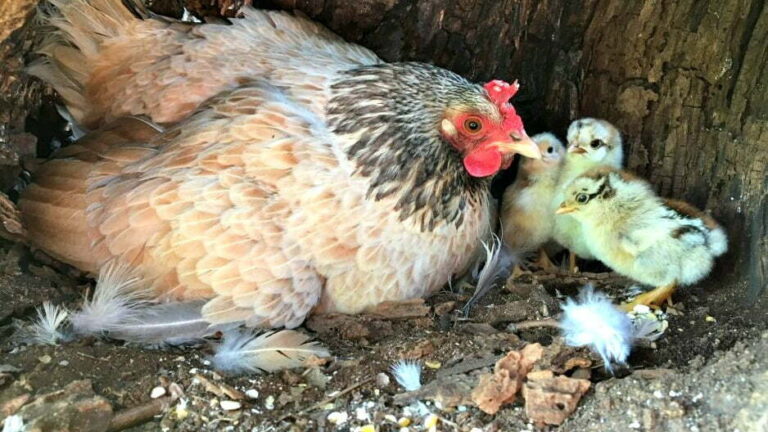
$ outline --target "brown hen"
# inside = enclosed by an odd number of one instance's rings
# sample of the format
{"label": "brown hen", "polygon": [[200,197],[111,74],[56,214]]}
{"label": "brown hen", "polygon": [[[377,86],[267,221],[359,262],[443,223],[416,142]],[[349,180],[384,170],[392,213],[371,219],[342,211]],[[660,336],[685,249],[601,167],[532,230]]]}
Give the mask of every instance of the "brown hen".
{"label": "brown hen", "polygon": [[384,63],[368,50],[345,42],[318,24],[284,13],[249,9],[231,25],[194,25],[133,17],[117,0],[61,0],[49,20],[60,32],[42,51],[48,57],[30,70],[57,88],[76,120],[96,130],[43,165],[19,203],[31,242],[55,256],[93,274],[110,262],[130,263],[161,300],[208,300],[202,312],[210,323],[243,322],[250,326],[297,327],[313,309],[354,313],[379,303],[420,297],[431,293],[467,267],[490,228],[488,178],[510,163],[514,154],[540,155],[508,101],[518,87],[495,80],[483,87],[443,69],[420,63]]}

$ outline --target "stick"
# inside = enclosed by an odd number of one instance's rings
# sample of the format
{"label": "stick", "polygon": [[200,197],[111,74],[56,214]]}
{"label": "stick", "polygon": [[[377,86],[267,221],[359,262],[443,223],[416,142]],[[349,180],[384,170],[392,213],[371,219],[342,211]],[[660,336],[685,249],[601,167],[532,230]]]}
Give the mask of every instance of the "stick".
{"label": "stick", "polygon": [[560,326],[557,320],[550,318],[545,319],[537,320],[531,320],[514,323],[510,324],[507,328],[508,331],[515,332],[529,329],[547,327],[559,328]]}
{"label": "stick", "polygon": [[109,425],[108,432],[115,432],[124,430],[144,423],[153,419],[156,415],[160,415],[171,406],[171,404],[177,400],[179,396],[171,394],[167,396],[156,399],[135,407],[123,410],[115,414],[111,420]]}

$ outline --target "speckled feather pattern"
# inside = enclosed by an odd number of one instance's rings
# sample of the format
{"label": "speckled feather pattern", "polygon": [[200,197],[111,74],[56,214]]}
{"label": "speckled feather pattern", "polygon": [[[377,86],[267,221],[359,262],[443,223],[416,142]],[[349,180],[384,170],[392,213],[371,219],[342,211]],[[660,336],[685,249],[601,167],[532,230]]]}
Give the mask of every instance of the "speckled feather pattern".
{"label": "speckled feather pattern", "polygon": [[[126,114],[145,114],[157,122],[176,123],[160,130],[138,119],[123,119],[89,135],[40,169],[39,181],[28,189],[20,203],[35,244],[63,260],[95,273],[110,259],[131,264],[160,300],[207,300],[202,313],[212,323],[242,322],[257,327],[297,327],[312,310],[354,313],[384,301],[421,297],[442,287],[453,275],[466,269],[489,231],[490,205],[484,182],[470,183],[460,166],[444,165],[455,157],[449,153],[435,153],[408,172],[413,174],[385,186],[353,148],[360,134],[339,132],[329,125],[327,107],[334,94],[333,85],[343,81],[342,71],[379,63],[368,50],[346,43],[314,23],[282,13],[250,10],[231,26],[194,26],[135,20],[121,25],[115,37],[86,41],[90,32],[68,33],[77,45],[97,44],[100,49],[83,51],[92,74],[81,82],[85,98],[80,106],[83,118],[92,126]],[[111,3],[106,0],[77,0],[72,5]],[[429,153],[436,137],[425,137],[423,151]],[[377,162],[392,167],[397,159],[379,157]],[[372,143],[383,149],[401,142]],[[419,183],[418,173],[427,173],[428,181]],[[396,189],[382,195],[378,186]],[[482,90],[466,84],[469,92]],[[432,210],[435,199],[443,204]],[[452,174],[458,167],[464,177]],[[398,99],[407,104],[407,94]]]}

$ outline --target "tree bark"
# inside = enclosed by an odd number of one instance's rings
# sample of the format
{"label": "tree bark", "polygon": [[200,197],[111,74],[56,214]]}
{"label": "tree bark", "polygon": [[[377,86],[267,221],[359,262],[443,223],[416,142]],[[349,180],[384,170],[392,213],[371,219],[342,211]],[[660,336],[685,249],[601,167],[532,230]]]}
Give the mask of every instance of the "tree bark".
{"label": "tree bark", "polygon": [[[711,211],[730,233],[730,253],[718,264],[716,281],[747,281],[752,297],[764,291],[768,276],[768,13],[765,0],[655,0],[637,1],[611,0],[330,0],[254,0],[256,6],[298,10],[323,23],[347,39],[367,46],[389,61],[414,60],[432,62],[481,82],[492,78],[519,79],[523,86],[514,101],[530,132],[549,130],[562,136],[571,120],[585,116],[602,117],[618,125],[624,132],[628,167],[651,181],[662,195],[684,199]],[[8,131],[19,131],[29,111],[27,102],[39,97],[40,90],[18,71],[22,51],[29,48],[14,27],[0,26],[1,57],[16,62],[2,70],[0,83],[0,154],[8,142]],[[32,0],[9,0],[16,5],[28,17]],[[232,0],[204,0],[221,7],[239,2]],[[175,0],[155,0],[159,4],[181,4]],[[192,6],[205,2],[188,2]]]}

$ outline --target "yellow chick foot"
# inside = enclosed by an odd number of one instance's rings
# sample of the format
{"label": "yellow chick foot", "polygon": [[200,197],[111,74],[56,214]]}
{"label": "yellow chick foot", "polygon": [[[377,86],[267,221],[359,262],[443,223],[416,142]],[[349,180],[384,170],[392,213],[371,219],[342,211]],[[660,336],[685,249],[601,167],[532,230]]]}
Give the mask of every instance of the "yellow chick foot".
{"label": "yellow chick foot", "polygon": [[672,283],[667,285],[661,286],[640,295],[633,299],[631,302],[621,305],[622,309],[628,312],[632,311],[638,305],[644,305],[657,309],[666,301],[670,301],[672,295],[676,289],[676,283]]}

